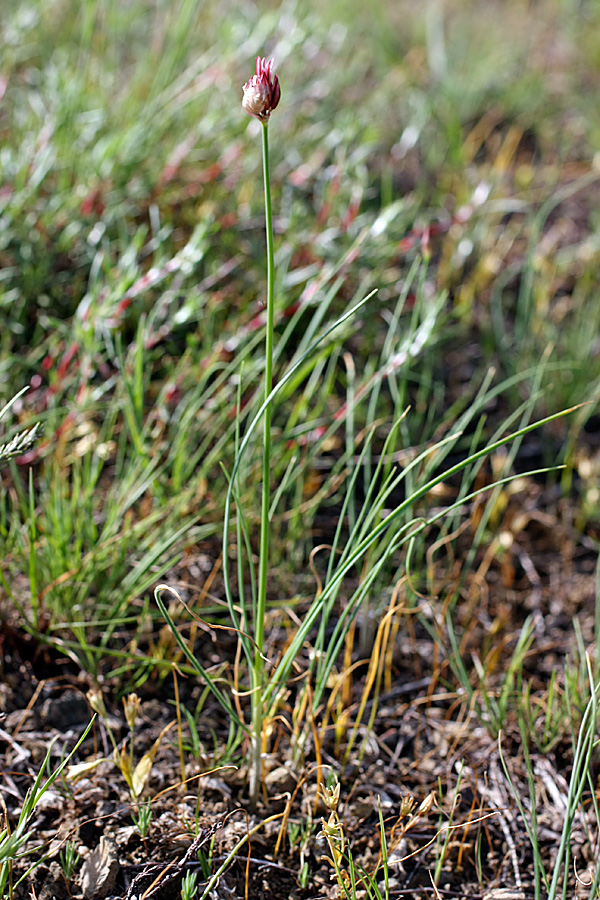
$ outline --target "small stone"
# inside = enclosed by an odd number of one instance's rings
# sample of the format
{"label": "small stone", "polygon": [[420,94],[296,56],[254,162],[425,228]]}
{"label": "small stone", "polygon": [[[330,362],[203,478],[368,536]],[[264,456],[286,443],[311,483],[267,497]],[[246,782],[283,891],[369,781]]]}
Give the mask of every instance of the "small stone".
{"label": "small stone", "polygon": [[97,848],[88,856],[82,867],[82,889],[85,900],[104,900],[114,889],[118,872],[120,867],[115,845],[104,837],[101,837]]}
{"label": "small stone", "polygon": [[41,719],[45,726],[62,730],[85,725],[89,722],[91,715],[86,698],[76,690],[66,690],[63,694],[53,695],[45,700],[41,708]]}
{"label": "small stone", "polygon": [[269,794],[276,793],[292,792],[296,785],[296,779],[290,770],[284,766],[279,766],[267,773],[265,777],[265,784]]}
{"label": "small stone", "polygon": [[49,866],[47,875],[43,881],[39,893],[37,894],[38,900],[66,900],[69,894],[64,876],[61,868],[58,862],[52,861]]}
{"label": "small stone", "polygon": [[376,812],[376,806],[371,797],[362,798],[358,796],[351,804],[350,808],[351,814],[359,819],[364,818],[372,814],[375,809]]}
{"label": "small stone", "polygon": [[63,810],[64,804],[64,799],[62,795],[52,789],[48,789],[36,802],[36,812],[48,815],[57,814]]}

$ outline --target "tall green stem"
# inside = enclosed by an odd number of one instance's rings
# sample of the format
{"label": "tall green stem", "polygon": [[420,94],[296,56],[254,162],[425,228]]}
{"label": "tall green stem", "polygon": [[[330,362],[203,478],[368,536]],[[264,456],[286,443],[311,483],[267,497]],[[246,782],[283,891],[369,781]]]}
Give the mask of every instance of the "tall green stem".
{"label": "tall green stem", "polygon": [[[255,633],[256,649],[253,676],[250,779],[249,790],[251,802],[256,803],[260,787],[263,720],[263,699],[264,661],[263,654],[269,554],[270,461],[271,443],[271,404],[265,407],[264,420],[264,440],[259,557],[258,590],[255,614]],[[274,326],[274,250],[268,150],[268,124],[263,122],[262,135],[263,167],[265,202],[265,217],[267,256],[267,313],[265,347],[264,396],[266,401],[272,390],[273,334]]]}

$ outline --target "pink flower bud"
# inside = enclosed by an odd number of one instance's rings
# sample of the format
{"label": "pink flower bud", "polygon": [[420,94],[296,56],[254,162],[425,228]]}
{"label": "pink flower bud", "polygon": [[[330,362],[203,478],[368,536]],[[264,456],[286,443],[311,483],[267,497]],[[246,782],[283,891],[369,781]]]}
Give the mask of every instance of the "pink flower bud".
{"label": "pink flower bud", "polygon": [[243,87],[243,93],[242,105],[245,111],[263,122],[267,122],[272,111],[277,107],[281,95],[278,75],[271,76],[274,60],[272,59],[267,63],[266,59],[257,57],[256,62],[256,73]]}

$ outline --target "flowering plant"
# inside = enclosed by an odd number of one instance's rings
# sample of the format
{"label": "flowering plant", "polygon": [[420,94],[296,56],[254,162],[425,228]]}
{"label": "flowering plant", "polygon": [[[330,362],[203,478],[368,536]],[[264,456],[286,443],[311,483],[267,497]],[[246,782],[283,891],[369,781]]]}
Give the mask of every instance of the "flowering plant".
{"label": "flowering plant", "polygon": [[[273,387],[274,300],[274,261],[273,228],[268,149],[268,124],[270,115],[279,103],[281,92],[277,75],[272,75],[274,59],[256,58],[256,72],[244,86],[242,105],[247,113],[259,119],[263,125],[262,132],[263,167],[265,206],[265,223],[267,254],[267,287],[266,310],[264,389],[265,408],[264,413],[263,471],[259,549],[258,581],[254,620],[255,624],[254,647],[249,649],[248,658],[252,675],[252,705],[251,746],[249,773],[251,804],[256,805],[261,780],[264,713],[264,626],[266,611],[269,545],[271,428],[271,395]],[[227,520],[223,529],[226,535]]]}

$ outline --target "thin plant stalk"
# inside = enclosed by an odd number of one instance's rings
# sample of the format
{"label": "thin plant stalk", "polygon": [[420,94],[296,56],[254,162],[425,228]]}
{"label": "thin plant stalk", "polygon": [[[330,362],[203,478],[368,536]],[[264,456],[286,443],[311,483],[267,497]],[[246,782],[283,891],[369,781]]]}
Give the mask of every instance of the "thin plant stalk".
{"label": "thin plant stalk", "polygon": [[271,444],[271,404],[269,400],[272,389],[273,336],[274,326],[274,264],[273,231],[268,148],[268,122],[262,122],[263,171],[265,199],[265,220],[267,255],[267,304],[265,350],[264,393],[265,406],[264,415],[263,464],[258,580],[258,590],[255,619],[255,635],[256,647],[253,670],[252,712],[250,774],[249,790],[251,802],[256,803],[260,784],[263,723],[264,629],[266,606],[269,550],[270,468]]}

